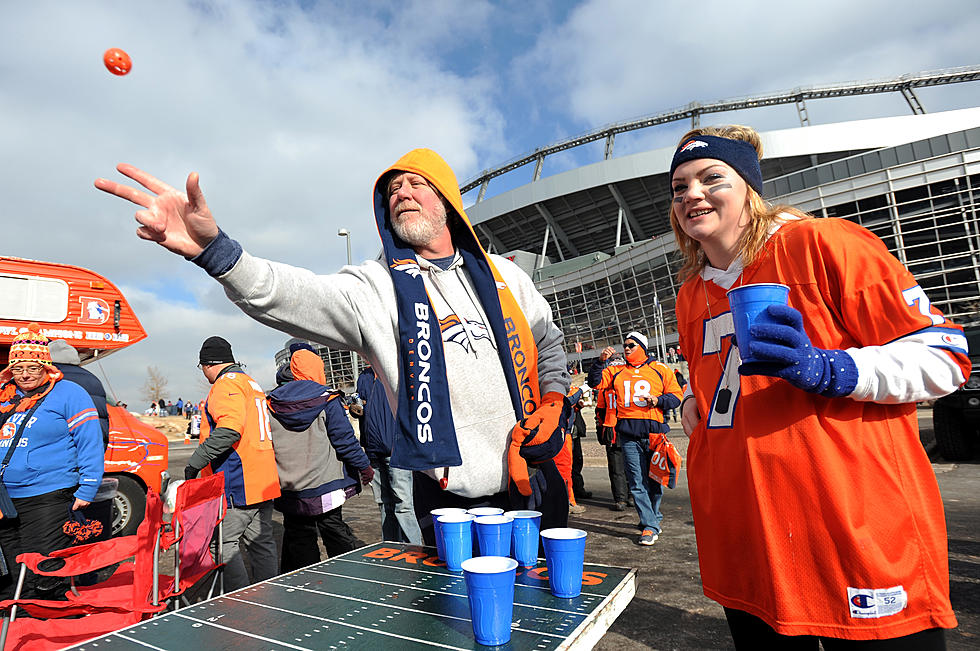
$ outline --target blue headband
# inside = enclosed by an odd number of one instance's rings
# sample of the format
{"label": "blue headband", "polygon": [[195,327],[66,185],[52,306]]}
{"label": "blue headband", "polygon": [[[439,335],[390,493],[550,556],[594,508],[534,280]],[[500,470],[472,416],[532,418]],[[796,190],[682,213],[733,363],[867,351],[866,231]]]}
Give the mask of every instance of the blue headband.
{"label": "blue headband", "polygon": [[754,147],[749,142],[715,136],[699,135],[691,138],[683,143],[676,151],[673,157],[667,182],[672,183],[673,174],[678,166],[688,161],[700,159],[714,159],[722,161],[731,166],[757,193],[762,194],[763,180],[758,155]]}

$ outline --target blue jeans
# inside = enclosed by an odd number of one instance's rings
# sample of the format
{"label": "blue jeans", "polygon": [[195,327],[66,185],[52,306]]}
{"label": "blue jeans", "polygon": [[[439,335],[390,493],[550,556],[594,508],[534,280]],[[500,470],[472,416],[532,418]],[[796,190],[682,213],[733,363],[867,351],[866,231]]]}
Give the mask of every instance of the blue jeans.
{"label": "blue jeans", "polygon": [[413,500],[413,471],[390,467],[390,458],[372,460],[372,465],[376,472],[371,484],[375,499],[381,511],[382,539],[386,541],[406,542],[419,545],[423,544],[421,530],[415,512]]}
{"label": "blue jeans", "polygon": [[623,451],[627,480],[643,529],[651,529],[658,535],[661,531],[660,524],[663,517],[660,508],[663,492],[661,484],[649,478],[648,474],[650,457],[649,450],[649,443],[646,438],[638,439],[620,435],[618,439]]}

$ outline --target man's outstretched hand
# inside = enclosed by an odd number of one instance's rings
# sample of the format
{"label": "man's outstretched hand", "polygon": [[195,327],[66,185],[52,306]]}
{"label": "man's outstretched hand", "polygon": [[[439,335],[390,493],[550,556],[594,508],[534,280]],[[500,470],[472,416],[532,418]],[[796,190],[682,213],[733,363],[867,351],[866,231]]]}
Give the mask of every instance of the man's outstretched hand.
{"label": "man's outstretched hand", "polygon": [[134,214],[139,226],[136,234],[143,239],[154,241],[169,250],[188,258],[196,257],[218,234],[218,228],[208,208],[199,184],[199,175],[194,171],[187,177],[185,194],[132,165],[120,164],[116,169],[122,174],[134,180],[151,192],[148,193],[101,177],[95,181],[95,187],[143,207]]}

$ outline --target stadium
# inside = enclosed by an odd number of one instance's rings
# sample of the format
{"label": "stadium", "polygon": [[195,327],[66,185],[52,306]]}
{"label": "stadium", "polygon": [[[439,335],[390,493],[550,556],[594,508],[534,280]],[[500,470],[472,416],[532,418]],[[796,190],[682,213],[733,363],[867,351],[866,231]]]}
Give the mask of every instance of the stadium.
{"label": "stadium", "polygon": [[[661,358],[672,361],[677,342],[674,308],[679,258],[668,220],[669,188],[667,177],[673,146],[614,157],[615,135],[684,120],[697,127],[704,115],[794,103],[802,126],[768,132],[759,123],[765,154],[762,169],[765,181],[763,196],[772,203],[787,203],[820,217],[841,217],[857,222],[877,234],[893,254],[911,270],[935,306],[960,324],[980,321],[980,238],[976,208],[980,190],[980,107],[926,114],[915,92],[916,88],[980,80],[980,66],[904,75],[897,78],[810,88],[702,105],[692,104],[677,110],[615,125],[545,147],[485,172],[460,186],[463,194],[479,188],[477,202],[465,209],[486,249],[510,258],[527,271],[553,308],[556,322],[564,333],[569,364],[586,369],[602,347],[617,346],[631,329],[648,333]],[[819,125],[810,124],[805,101],[877,93],[900,93],[909,105],[911,115]],[[602,161],[541,178],[546,157],[604,139],[606,152]],[[354,378],[350,353],[320,349],[332,386],[351,387]],[[487,197],[492,180],[532,163],[535,171],[530,183]],[[285,348],[277,356],[277,364],[286,362]]]}

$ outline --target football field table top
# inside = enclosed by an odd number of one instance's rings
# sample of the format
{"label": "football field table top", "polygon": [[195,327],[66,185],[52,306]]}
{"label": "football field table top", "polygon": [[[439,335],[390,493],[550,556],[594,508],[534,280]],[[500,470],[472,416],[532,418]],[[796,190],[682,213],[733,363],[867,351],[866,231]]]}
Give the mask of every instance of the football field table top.
{"label": "football field table top", "polygon": [[[314,649],[473,649],[486,648],[474,641],[463,573],[451,573],[437,557],[435,548],[383,541],[137,624],[72,648],[97,651],[168,649]],[[545,563],[542,558],[534,569],[517,569],[511,642],[502,648],[546,650],[589,649],[598,641],[635,594],[636,569],[585,564],[582,595],[572,599],[559,599],[550,594]]]}

